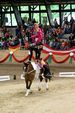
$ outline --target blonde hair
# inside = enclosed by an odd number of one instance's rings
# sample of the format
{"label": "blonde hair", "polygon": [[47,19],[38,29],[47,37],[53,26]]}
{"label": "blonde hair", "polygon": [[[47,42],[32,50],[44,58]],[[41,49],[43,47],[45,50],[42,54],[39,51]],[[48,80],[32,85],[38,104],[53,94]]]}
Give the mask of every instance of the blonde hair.
{"label": "blonde hair", "polygon": [[38,32],[39,28],[39,24],[37,23],[35,23],[36,29]]}

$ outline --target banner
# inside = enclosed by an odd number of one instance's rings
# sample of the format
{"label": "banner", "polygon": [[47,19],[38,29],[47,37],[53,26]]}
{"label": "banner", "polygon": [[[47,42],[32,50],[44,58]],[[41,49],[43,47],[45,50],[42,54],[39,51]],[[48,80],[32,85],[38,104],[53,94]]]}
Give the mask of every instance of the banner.
{"label": "banner", "polygon": [[9,51],[15,52],[16,51],[20,49],[20,44],[17,44],[19,45],[12,47],[13,46],[9,46]]}
{"label": "banner", "polygon": [[52,48],[45,44],[44,44],[43,48],[43,52],[46,53],[52,53],[56,55],[66,55],[71,53],[75,53],[75,47],[69,48],[71,49],[63,50],[56,50]]}

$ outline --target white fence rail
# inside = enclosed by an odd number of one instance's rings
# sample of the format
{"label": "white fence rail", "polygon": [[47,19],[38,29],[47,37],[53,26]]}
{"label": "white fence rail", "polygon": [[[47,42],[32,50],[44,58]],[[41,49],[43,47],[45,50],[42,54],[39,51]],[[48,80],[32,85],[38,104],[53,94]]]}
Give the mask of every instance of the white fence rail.
{"label": "white fence rail", "polygon": [[21,74],[21,79],[25,79],[24,74]]}
{"label": "white fence rail", "polygon": [[75,77],[75,72],[60,72],[59,75],[59,77]]}
{"label": "white fence rail", "polygon": [[0,81],[5,81],[10,80],[10,76],[9,75],[7,76],[0,76]]}

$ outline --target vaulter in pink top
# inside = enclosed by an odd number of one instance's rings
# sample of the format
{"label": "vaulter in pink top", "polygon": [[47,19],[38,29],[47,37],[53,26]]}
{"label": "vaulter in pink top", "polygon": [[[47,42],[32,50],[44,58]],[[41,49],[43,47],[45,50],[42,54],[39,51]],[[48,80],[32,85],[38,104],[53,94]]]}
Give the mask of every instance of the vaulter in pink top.
{"label": "vaulter in pink top", "polygon": [[[35,23],[34,26],[34,28],[37,34],[32,36],[31,37],[34,43],[37,44],[43,37],[43,33],[39,27],[38,23]],[[36,39],[37,39],[37,40],[36,41]]]}

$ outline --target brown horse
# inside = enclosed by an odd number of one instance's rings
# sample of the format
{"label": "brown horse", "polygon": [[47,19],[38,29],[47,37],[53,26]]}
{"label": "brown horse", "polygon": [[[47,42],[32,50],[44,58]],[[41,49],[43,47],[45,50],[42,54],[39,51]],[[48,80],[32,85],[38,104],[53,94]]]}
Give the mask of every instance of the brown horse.
{"label": "brown horse", "polygon": [[[35,77],[36,71],[33,66],[31,62],[30,62],[25,63],[24,61],[24,65],[23,69],[25,73],[24,75],[25,77],[26,88],[27,90],[25,96],[29,96],[28,95],[30,92],[30,88],[33,81]],[[41,89],[41,83],[43,79],[43,75],[44,69],[42,69],[44,68],[40,69],[39,77],[40,81],[38,87],[39,92]],[[45,77],[46,87],[47,91],[48,89],[48,82],[47,84],[48,79],[46,78]],[[36,64],[35,63],[35,65],[36,65]]]}

